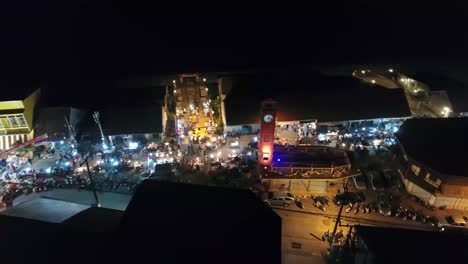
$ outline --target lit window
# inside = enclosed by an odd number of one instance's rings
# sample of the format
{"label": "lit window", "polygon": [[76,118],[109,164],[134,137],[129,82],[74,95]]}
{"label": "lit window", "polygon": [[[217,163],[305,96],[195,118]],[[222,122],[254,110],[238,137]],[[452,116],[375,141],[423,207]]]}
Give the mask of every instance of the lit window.
{"label": "lit window", "polygon": [[15,117],[8,117],[8,121],[11,127],[18,127],[19,125]]}
{"label": "lit window", "polygon": [[27,126],[25,118],[22,116],[18,117],[17,116],[17,120],[20,126]]}
{"label": "lit window", "polygon": [[420,167],[419,167],[415,165],[411,165],[411,169],[416,176],[418,176],[420,171]]}

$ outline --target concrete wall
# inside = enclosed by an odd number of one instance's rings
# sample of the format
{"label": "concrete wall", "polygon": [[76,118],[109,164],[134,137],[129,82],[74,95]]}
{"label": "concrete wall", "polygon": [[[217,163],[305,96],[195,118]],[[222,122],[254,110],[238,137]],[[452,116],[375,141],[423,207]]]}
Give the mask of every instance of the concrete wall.
{"label": "concrete wall", "polygon": [[36,111],[36,106],[40,98],[41,93],[41,89],[37,89],[30,95],[25,99],[24,98],[23,102],[25,109],[23,113],[27,123],[31,130],[33,126],[34,116],[34,115]]}
{"label": "concrete wall", "polygon": [[433,205],[437,207],[445,206],[448,209],[458,210],[466,212],[468,212],[468,199],[464,198],[441,196],[436,195],[435,200]]}
{"label": "concrete wall", "polygon": [[262,179],[262,183],[264,183],[269,187],[269,191],[288,191],[296,195],[327,194],[327,181],[322,180],[306,179]]}
{"label": "concrete wall", "polygon": [[251,126],[252,128],[252,133],[256,133],[260,128],[260,124],[248,124],[244,125],[237,125],[225,126],[225,133],[228,132],[242,132],[242,127],[245,126]]}

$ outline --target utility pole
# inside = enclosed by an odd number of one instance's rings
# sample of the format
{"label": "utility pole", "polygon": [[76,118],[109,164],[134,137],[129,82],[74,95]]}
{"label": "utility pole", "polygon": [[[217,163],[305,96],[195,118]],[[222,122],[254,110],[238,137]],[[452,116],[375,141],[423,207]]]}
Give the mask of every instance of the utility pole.
{"label": "utility pole", "polygon": [[[344,203],[342,203],[340,207],[340,208],[335,225],[333,231],[331,235],[331,239],[329,241],[330,249],[330,251],[332,246],[334,238],[335,238],[336,232],[338,225],[341,221],[341,217],[344,206]],[[344,193],[347,193],[348,191],[347,184],[348,186],[348,178],[345,178],[346,182],[345,181],[343,188],[344,186]]]}
{"label": "utility pole", "polygon": [[69,122],[66,116],[65,117],[66,127],[67,127],[69,134],[70,141],[71,141],[75,148],[77,148],[77,142],[75,137],[75,133],[73,128]]}
{"label": "utility pole", "polygon": [[101,206],[100,203],[98,195],[97,195],[95,183],[89,167],[88,159],[89,157],[89,153],[85,155],[85,159],[84,160],[80,165],[81,166],[84,164],[86,164],[88,174],[95,201],[95,203],[91,205],[95,207],[99,207]]}

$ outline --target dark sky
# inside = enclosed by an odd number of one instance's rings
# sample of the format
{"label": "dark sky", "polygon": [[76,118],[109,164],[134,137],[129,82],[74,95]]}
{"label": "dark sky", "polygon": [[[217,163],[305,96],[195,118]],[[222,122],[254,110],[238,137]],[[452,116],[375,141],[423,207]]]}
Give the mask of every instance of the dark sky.
{"label": "dark sky", "polygon": [[304,65],[383,63],[410,65],[410,70],[418,70],[414,65],[423,65],[425,72],[437,71],[444,76],[468,84],[464,73],[468,67],[466,62],[468,38],[463,14],[464,6],[426,3],[417,7],[407,3],[366,1],[347,1],[345,5],[337,1],[318,1],[334,3],[327,4],[311,2],[308,6],[290,5],[284,2],[276,4],[271,1],[261,4],[235,2],[204,5],[198,2],[190,4],[176,3],[172,6],[154,1],[71,1],[12,1],[1,9],[1,51],[0,68],[1,86],[20,89],[40,83],[59,94],[69,89],[67,95],[83,99],[76,94],[81,90],[85,93],[92,91],[95,96],[103,94],[108,97],[112,93],[104,92],[106,88],[125,87],[117,84],[123,79],[137,79],[147,76],[188,71],[221,71]]}

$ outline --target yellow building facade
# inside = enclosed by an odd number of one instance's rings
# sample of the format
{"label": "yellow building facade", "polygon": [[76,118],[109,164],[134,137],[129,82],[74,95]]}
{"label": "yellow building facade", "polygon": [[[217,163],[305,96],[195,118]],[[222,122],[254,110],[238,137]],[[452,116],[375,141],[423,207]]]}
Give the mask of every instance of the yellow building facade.
{"label": "yellow building facade", "polygon": [[24,99],[5,101],[0,101],[0,150],[6,150],[12,148],[15,144],[22,143],[33,138],[34,135],[33,130],[34,113],[40,96],[40,89],[37,89]]}

